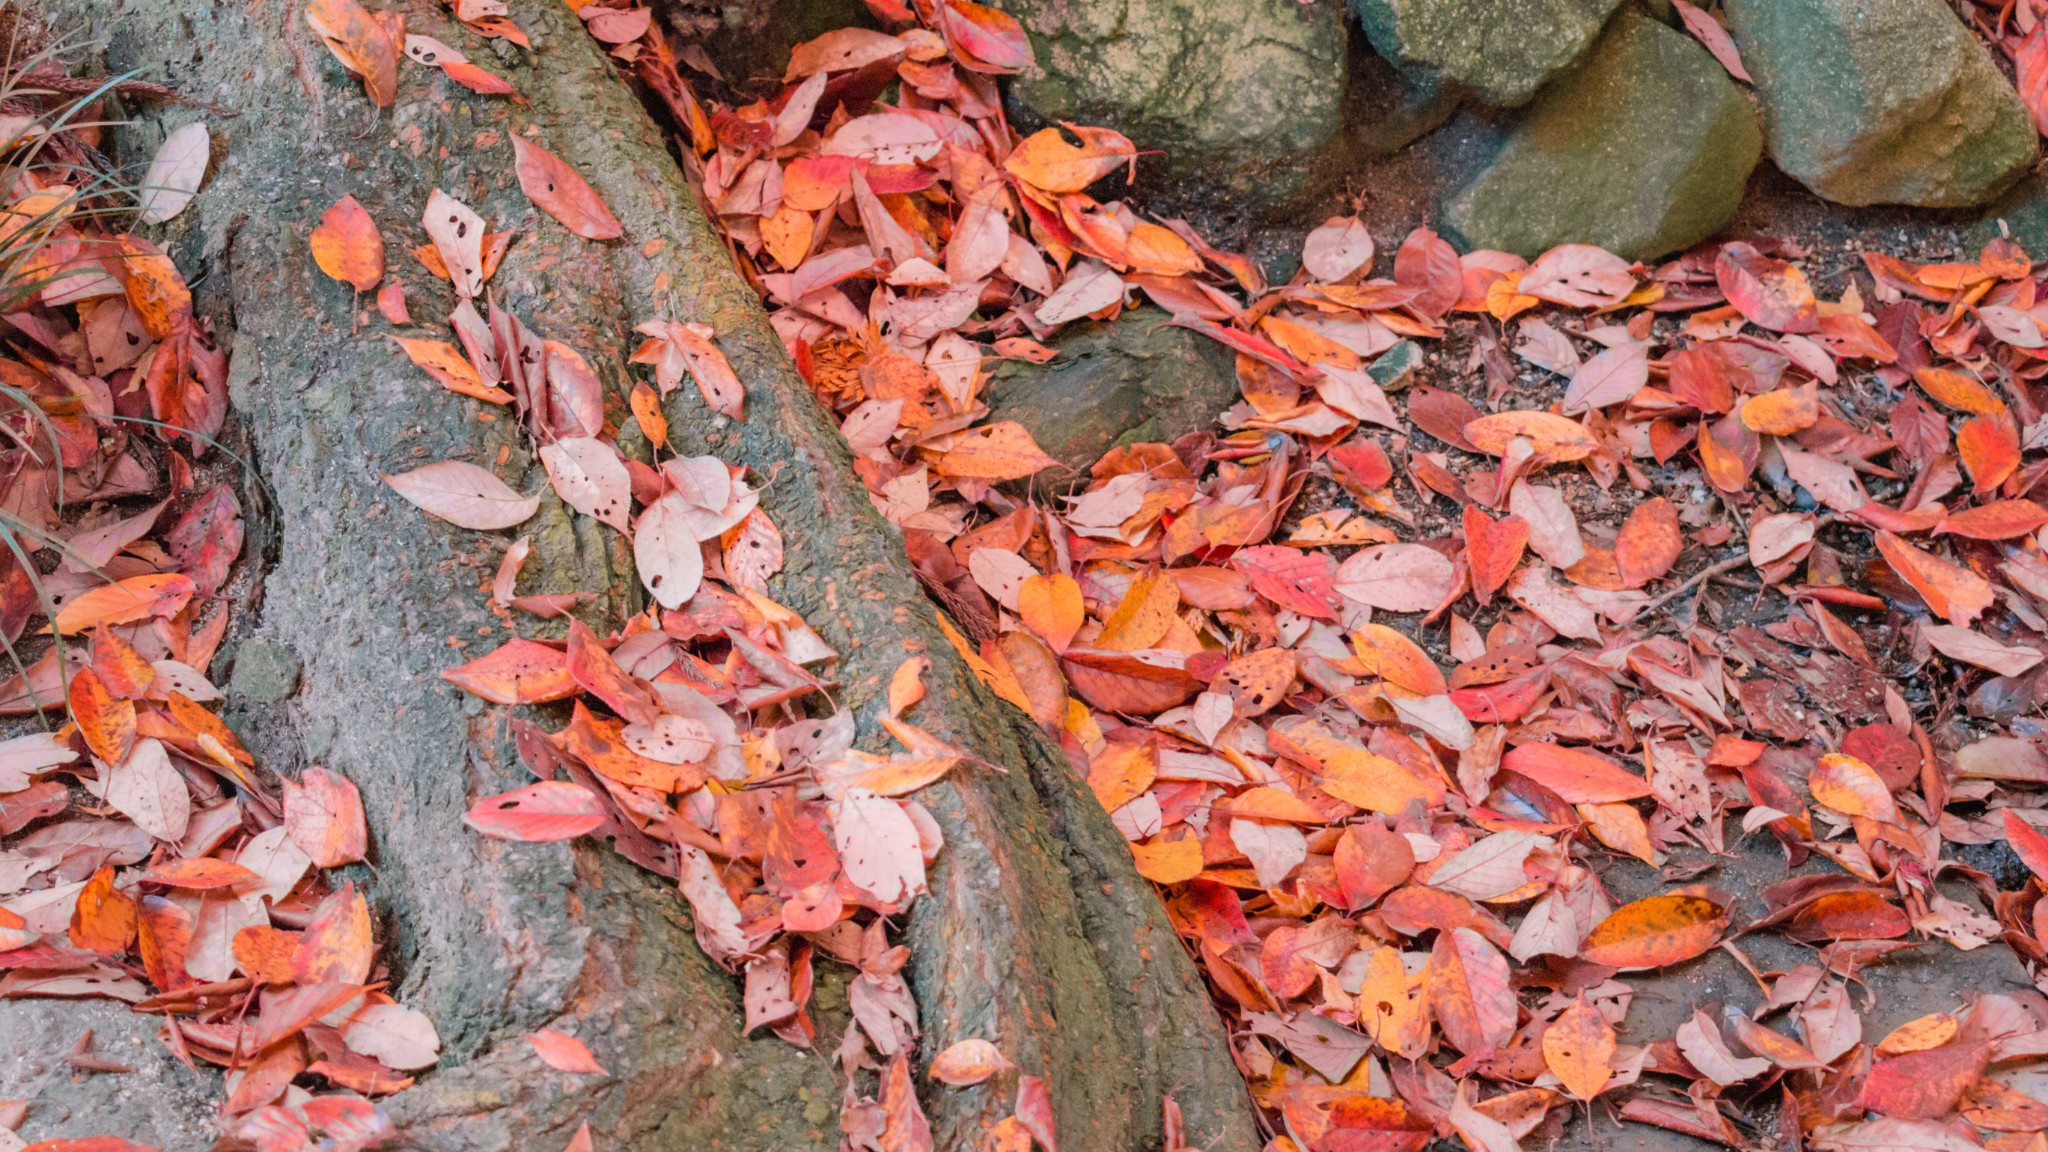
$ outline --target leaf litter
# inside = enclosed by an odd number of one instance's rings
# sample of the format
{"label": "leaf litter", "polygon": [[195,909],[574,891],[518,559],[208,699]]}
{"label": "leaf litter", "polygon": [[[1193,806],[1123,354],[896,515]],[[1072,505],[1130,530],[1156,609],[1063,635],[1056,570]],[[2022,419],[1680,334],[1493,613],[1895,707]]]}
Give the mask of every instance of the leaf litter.
{"label": "leaf litter", "polygon": [[[2048,780],[2030,719],[2048,614],[2041,546],[2043,311],[2027,255],[1998,240],[1974,264],[1918,265],[1873,253],[1841,297],[1820,299],[1785,242],[1713,244],[1654,268],[1572,244],[1530,262],[1411,234],[1380,279],[1363,225],[1340,216],[1309,234],[1296,281],[1280,286],[1187,227],[1087,193],[1136,163],[1136,148],[1105,127],[1010,131],[993,78],[1029,65],[1022,29],[994,9],[948,0],[918,10],[873,5],[895,33],[847,28],[797,48],[780,97],[734,108],[700,102],[644,9],[584,9],[592,34],[666,103],[701,161],[703,189],[818,399],[838,414],[880,511],[899,526],[962,654],[991,689],[1045,726],[1106,806],[1209,981],[1275,1142],[1304,1149],[1421,1148],[1439,1134],[1491,1152],[1554,1133],[1575,1100],[1609,1099],[1621,1118],[1753,1148],[1751,1110],[1780,1093],[1810,1148],[2037,1148],[2048,1109],[1986,1072],[2048,1053],[2048,1000],[1987,992],[1884,1037],[1863,1037],[1847,986],[1906,939],[1970,949],[1999,938],[2035,966],[2047,846],[2032,788]],[[745,981],[749,1025],[809,1045],[811,965],[837,959],[884,1011],[854,1021],[843,1124],[895,1147],[931,1146],[910,1082],[916,1012],[883,922],[917,896],[939,841],[914,792],[967,759],[913,727],[920,666],[901,669],[885,716],[898,750],[856,750],[851,716],[807,717],[834,654],[731,551],[747,531],[774,531],[746,474],[707,457],[648,464],[620,455],[592,374],[489,303],[484,287],[507,238],[438,191],[419,260],[462,298],[449,355],[413,356],[445,385],[450,364],[511,402],[565,503],[631,534],[655,607],[604,638],[572,624],[567,644],[519,639],[447,677],[500,704],[580,698],[567,729],[522,731],[536,785],[477,801],[468,822],[486,834],[538,841],[602,832],[639,864],[679,882],[704,948]],[[1064,500],[1043,504],[1010,488],[1052,464],[1020,424],[983,422],[989,356],[1039,355],[1064,324],[1113,316],[1140,296],[1235,352],[1244,396],[1215,433],[1112,450]],[[213,761],[251,798],[234,756],[186,760],[147,692],[111,689],[92,654],[71,753],[128,749],[100,793],[162,832]],[[1669,968],[1770,929],[1816,948],[1752,1014],[1697,1012],[1668,1039],[1621,1044],[1635,973]],[[300,961],[252,925],[251,969],[317,981],[276,996],[280,1037],[356,1002],[362,1038],[343,1055],[399,1075],[432,1054],[401,1007],[364,998],[361,946]],[[1551,406],[1487,411],[1388,370],[1476,316],[1522,337],[1525,359],[1557,374]],[[1762,835],[1835,869],[1773,886],[1763,923],[1737,924],[1733,899],[1675,862]],[[340,0],[308,16],[379,105],[400,43],[426,67],[463,62]],[[658,324],[638,354],[665,395],[688,373],[714,411],[741,420],[743,391],[708,329]],[[545,212],[587,239],[617,236],[616,219],[579,173],[521,141],[521,184]],[[191,593],[142,571],[55,631],[116,637],[188,612]],[[1999,730],[1972,740],[1913,708],[1888,678],[1943,659]],[[406,497],[457,525],[506,528],[527,497],[469,478],[416,482]],[[381,239],[344,203],[312,239],[323,269],[365,291],[384,278]],[[1932,884],[1962,846],[2009,840],[2034,877],[1960,900]],[[1699,612],[1708,583],[1742,570],[1799,608],[1771,625],[1715,626]],[[204,894],[266,879],[289,836],[215,868],[144,868],[136,883]],[[1618,522],[1583,522],[1562,489],[1574,473],[1605,491],[1651,492],[1670,463],[1697,467],[1701,485],[1636,502]],[[1042,1081],[1018,1071],[1018,1106],[991,1146],[1053,1145]],[[356,851],[343,788],[323,788],[305,867]],[[962,1085],[1013,1071],[994,1037],[939,1053],[928,1075]],[[138,323],[162,340],[189,324],[147,275],[127,277]],[[95,905],[86,940],[126,939],[115,872],[76,883]],[[1664,893],[1617,902],[1598,871],[1630,858],[1670,879]],[[319,899],[313,925],[367,943],[347,887]],[[1871,379],[1903,398],[1878,425],[1860,421],[1843,385]],[[130,910],[137,934],[169,932],[189,906],[148,894]],[[563,1071],[602,1069],[581,1042],[544,1030],[532,1042]],[[1739,77],[1741,61],[1711,16],[1685,5],[1685,24]],[[62,768],[54,748],[21,746],[5,762],[24,783]],[[173,712],[204,757],[229,748],[189,708]],[[1357,510],[1298,511],[1310,483],[1339,488]],[[479,6],[471,30],[524,42],[515,24]],[[1847,692],[1858,707],[1820,716],[1797,702]],[[855,1092],[856,1070],[880,1066],[876,1097]],[[145,974],[181,983],[157,948]]]}

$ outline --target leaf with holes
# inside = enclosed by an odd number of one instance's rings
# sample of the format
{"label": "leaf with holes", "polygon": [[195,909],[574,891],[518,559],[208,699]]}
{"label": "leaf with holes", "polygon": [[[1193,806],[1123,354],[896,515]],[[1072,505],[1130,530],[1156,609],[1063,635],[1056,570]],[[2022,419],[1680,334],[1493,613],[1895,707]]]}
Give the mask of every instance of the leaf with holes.
{"label": "leaf with holes", "polygon": [[622,226],[603,200],[573,167],[552,153],[514,134],[510,137],[515,153],[515,172],[521,188],[531,201],[576,235],[591,240],[611,240],[623,236]]}
{"label": "leaf with holes", "polygon": [[569,782],[547,780],[477,801],[463,818],[465,824],[483,834],[494,838],[530,842],[547,842],[573,839],[596,830],[607,819],[603,803],[594,793]]}

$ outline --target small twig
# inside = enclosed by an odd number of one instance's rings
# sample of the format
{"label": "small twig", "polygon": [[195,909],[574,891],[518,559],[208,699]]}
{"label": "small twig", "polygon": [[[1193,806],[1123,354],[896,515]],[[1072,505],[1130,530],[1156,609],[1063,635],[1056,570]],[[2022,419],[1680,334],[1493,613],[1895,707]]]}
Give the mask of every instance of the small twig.
{"label": "small twig", "polygon": [[[1652,599],[1638,613],[1639,618],[1662,609],[1668,604],[1713,579],[1739,569],[1749,561],[1746,544],[1743,551],[1720,561],[1697,573],[1678,586]],[[1815,534],[1835,523],[1837,518],[1833,513],[1818,518],[1814,527]]]}

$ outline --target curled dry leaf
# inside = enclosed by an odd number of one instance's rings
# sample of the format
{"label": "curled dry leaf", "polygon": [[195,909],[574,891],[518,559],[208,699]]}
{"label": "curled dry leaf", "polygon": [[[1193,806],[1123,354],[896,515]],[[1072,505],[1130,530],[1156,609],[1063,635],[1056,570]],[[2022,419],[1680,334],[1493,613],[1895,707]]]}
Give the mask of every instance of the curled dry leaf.
{"label": "curled dry leaf", "polygon": [[972,1038],[956,1042],[933,1059],[929,1072],[932,1077],[955,1087],[963,1087],[980,1083],[998,1073],[1015,1067],[995,1045],[984,1039]]}

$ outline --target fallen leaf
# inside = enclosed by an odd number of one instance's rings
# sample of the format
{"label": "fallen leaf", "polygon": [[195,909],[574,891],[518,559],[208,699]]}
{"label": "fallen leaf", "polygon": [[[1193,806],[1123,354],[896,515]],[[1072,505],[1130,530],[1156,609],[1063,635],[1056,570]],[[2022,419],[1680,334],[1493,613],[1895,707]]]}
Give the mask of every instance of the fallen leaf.
{"label": "fallen leaf", "polygon": [[621,238],[623,227],[606,204],[573,167],[552,153],[514,133],[510,138],[515,154],[515,171],[521,188],[532,202],[573,233],[586,239],[602,241]]}
{"label": "fallen leaf", "polygon": [[401,474],[379,473],[393,490],[429,514],[462,527],[483,530],[511,528],[530,518],[539,508],[539,497],[521,497],[492,473],[471,463],[450,460],[429,465]]}

